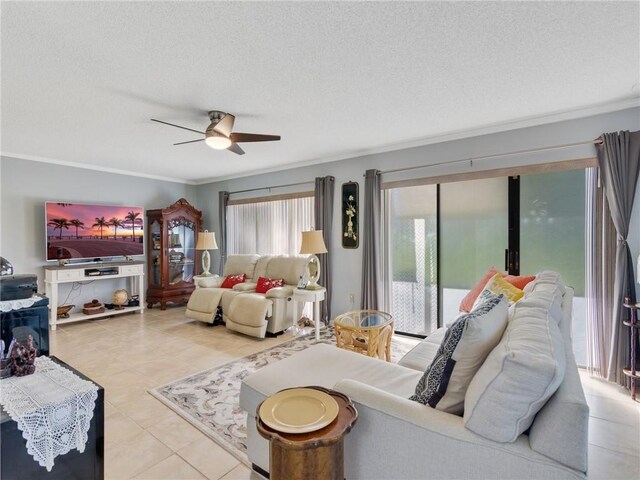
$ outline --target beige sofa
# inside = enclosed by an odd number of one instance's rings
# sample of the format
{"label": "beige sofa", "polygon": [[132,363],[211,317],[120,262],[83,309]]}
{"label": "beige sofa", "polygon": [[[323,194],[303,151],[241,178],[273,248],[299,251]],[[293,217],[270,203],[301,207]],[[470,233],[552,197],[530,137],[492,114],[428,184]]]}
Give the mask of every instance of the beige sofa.
{"label": "beige sofa", "polygon": [[[239,405],[247,412],[248,456],[255,467],[269,472],[269,450],[267,442],[257,434],[255,419],[256,409],[264,399],[282,389],[297,386],[318,385],[338,390],[351,397],[359,413],[358,422],[345,438],[345,477],[351,479],[378,479],[459,478],[470,479],[504,478],[585,479],[587,469],[587,433],[589,412],[580,381],[571,345],[571,319],[573,290],[560,284],[552,297],[542,291],[550,285],[531,285],[525,297],[539,315],[548,317],[560,327],[557,334],[560,340],[562,363],[567,366],[559,388],[536,415],[530,428],[511,442],[497,442],[478,434],[466,427],[464,418],[408,400],[427,366],[432,360],[445,333],[444,328],[437,331],[404,356],[398,364],[388,363],[324,344],[315,345],[261,369],[243,380]],[[514,388],[494,410],[500,415],[518,394]],[[507,338],[511,328],[507,326],[499,347]],[[514,325],[512,309],[509,315],[509,325]],[[526,376],[519,381],[530,382]]]}
{"label": "beige sofa", "polygon": [[[300,317],[301,306],[297,312],[293,311],[291,298],[299,280],[303,274],[307,261],[307,256],[288,256],[230,255],[225,264],[223,275],[197,279],[196,288],[187,306],[186,315],[190,318],[213,324],[218,305],[222,308],[223,318],[228,329],[262,338],[268,333],[276,334],[291,326],[294,320]],[[283,278],[285,284],[281,287],[273,288],[263,294],[255,293],[258,277],[277,279]],[[237,284],[231,289],[219,288],[227,275],[246,274],[246,283]]]}

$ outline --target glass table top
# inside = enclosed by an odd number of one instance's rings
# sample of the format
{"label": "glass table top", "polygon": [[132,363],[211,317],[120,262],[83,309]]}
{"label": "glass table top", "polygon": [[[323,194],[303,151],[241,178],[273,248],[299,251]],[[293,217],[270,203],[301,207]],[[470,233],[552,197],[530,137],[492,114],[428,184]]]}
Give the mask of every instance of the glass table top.
{"label": "glass table top", "polygon": [[354,311],[343,314],[335,318],[334,323],[340,326],[351,326],[361,328],[380,327],[389,324],[392,320],[392,316],[388,313],[380,311],[370,311]]}

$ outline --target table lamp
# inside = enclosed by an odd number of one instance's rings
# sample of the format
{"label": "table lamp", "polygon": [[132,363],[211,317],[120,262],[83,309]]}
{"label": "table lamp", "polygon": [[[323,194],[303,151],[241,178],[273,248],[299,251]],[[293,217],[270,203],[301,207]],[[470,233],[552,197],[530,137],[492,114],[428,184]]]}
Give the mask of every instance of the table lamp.
{"label": "table lamp", "polygon": [[210,276],[213,274],[209,272],[210,267],[210,255],[208,250],[218,249],[215,237],[215,232],[208,232],[208,230],[204,230],[204,232],[199,232],[196,246],[196,250],[203,250],[202,261],[203,272],[200,276]]}
{"label": "table lamp", "polygon": [[300,250],[300,254],[311,254],[306,266],[309,282],[306,288],[312,290],[323,288],[317,284],[317,282],[320,276],[320,267],[319,260],[316,254],[327,253],[327,249],[323,239],[323,234],[322,230],[316,230],[312,231],[302,231],[302,242]]}

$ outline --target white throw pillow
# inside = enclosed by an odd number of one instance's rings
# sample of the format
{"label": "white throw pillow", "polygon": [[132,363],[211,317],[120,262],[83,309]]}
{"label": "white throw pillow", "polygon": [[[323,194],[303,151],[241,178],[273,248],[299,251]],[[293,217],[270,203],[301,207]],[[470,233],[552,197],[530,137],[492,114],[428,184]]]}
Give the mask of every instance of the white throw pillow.
{"label": "white throw pillow", "polygon": [[465,396],[467,387],[487,356],[500,340],[507,324],[508,306],[506,299],[502,295],[493,296],[467,314],[462,314],[447,331],[435,357],[416,386],[415,394],[410,399],[449,413],[460,415],[463,413]]}
{"label": "white throw pillow", "polygon": [[513,442],[526,430],[530,427],[537,413],[558,388],[564,377],[565,363],[564,340],[557,324],[548,309],[540,308],[538,302],[527,302],[525,298],[511,307],[510,319],[502,340],[488,356],[482,366],[472,380],[467,390],[464,408],[464,423],[466,427],[478,434],[498,442]]}

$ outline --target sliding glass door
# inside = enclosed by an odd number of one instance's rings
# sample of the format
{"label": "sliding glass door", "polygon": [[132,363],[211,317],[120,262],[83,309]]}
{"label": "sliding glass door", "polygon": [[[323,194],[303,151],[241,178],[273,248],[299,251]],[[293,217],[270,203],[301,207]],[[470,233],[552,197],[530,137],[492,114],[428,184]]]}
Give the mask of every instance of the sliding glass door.
{"label": "sliding glass door", "polygon": [[487,271],[490,267],[503,268],[505,261],[505,251],[508,247],[508,184],[506,178],[492,178],[440,184],[440,236],[441,240],[440,259],[440,279],[442,291],[442,319],[446,322],[456,317],[459,313],[460,302],[469,291]]}
{"label": "sliding glass door", "polygon": [[574,340],[578,362],[583,362],[585,329],[584,300],[585,170],[574,170],[521,176],[481,179],[432,185],[400,187],[385,190],[384,210],[387,300],[387,308],[394,314],[396,331],[421,336],[426,335],[458,315],[460,301],[491,267],[514,274],[531,275],[546,269],[560,272],[567,284],[577,289],[574,304]]}
{"label": "sliding glass door", "polygon": [[389,301],[389,309],[393,312],[396,331],[423,336],[428,335],[438,327],[437,238],[437,185],[432,185],[419,186],[386,190],[385,201],[387,236],[388,269]]}
{"label": "sliding glass door", "polygon": [[533,274],[545,270],[554,270],[561,274],[566,284],[574,288],[575,292],[573,304],[573,341],[576,360],[579,365],[586,365],[587,360],[586,347],[585,253],[586,170],[573,170],[569,171],[520,176],[520,269],[523,274]]}

